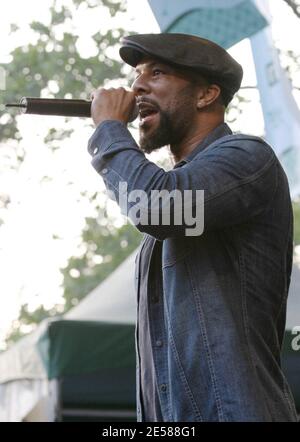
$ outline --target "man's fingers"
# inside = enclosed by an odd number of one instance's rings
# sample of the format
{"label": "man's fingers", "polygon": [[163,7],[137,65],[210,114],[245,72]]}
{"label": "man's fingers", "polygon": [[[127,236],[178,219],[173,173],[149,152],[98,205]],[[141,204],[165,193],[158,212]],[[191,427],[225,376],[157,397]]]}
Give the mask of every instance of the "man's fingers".
{"label": "man's fingers", "polygon": [[91,113],[93,120],[96,125],[105,120],[118,120],[127,124],[129,121],[133,121],[136,117],[135,94],[132,90],[128,90],[123,87],[113,88],[115,87],[107,88],[100,87],[100,88],[93,90],[90,95],[92,100]]}
{"label": "man's fingers", "polygon": [[124,95],[135,95],[135,94],[131,89],[127,89],[123,87],[117,87],[119,88],[111,87],[108,88],[100,87],[99,88],[92,91],[90,95],[91,98],[95,98],[95,96],[99,95],[99,94],[107,92],[116,93],[121,93]]}

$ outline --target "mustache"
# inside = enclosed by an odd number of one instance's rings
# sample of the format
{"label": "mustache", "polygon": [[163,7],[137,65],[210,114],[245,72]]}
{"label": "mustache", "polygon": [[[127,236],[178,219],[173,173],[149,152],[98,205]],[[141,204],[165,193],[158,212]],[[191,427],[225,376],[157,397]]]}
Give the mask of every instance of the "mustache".
{"label": "mustache", "polygon": [[147,103],[149,104],[155,108],[159,110],[161,110],[159,105],[153,100],[147,97],[143,96],[140,96],[136,98],[136,104],[138,105],[142,103]]}

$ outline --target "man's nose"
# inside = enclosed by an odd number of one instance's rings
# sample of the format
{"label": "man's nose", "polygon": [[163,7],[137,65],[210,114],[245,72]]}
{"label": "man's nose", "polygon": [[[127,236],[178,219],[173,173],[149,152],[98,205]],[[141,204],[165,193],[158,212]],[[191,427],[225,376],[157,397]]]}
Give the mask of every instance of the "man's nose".
{"label": "man's nose", "polygon": [[142,95],[146,94],[150,92],[150,88],[149,83],[144,75],[140,74],[138,78],[136,78],[132,85],[132,90],[138,95]]}

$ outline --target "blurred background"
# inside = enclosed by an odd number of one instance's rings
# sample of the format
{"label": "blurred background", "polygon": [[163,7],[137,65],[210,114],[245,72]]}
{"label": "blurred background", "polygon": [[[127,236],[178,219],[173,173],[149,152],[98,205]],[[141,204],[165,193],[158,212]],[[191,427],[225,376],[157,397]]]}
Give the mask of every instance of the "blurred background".
{"label": "blurred background", "polygon": [[[1,10],[0,21],[0,267],[0,420],[76,420],[134,419],[135,386],[134,335],[135,307],[133,280],[134,255],[142,236],[121,214],[114,202],[108,200],[102,181],[91,166],[86,143],[94,131],[90,119],[20,115],[17,111],[5,109],[4,103],[18,102],[21,97],[66,98],[88,99],[92,90],[100,86],[130,86],[133,76],[131,69],[121,63],[118,52],[121,37],[128,34],[166,31],[198,33],[223,45],[243,65],[244,77],[242,87],[227,110],[226,119],[232,130],[265,137],[273,146],[288,175],[293,201],[295,225],[295,251],[290,310],[288,315],[284,362],[295,395],[299,399],[300,311],[300,199],[300,2],[296,0],[235,0],[210,2],[201,0],[188,2],[133,0],[26,0],[9,0]],[[167,169],[173,166],[168,149],[148,156]],[[137,127],[134,122],[129,129],[137,137]]]}

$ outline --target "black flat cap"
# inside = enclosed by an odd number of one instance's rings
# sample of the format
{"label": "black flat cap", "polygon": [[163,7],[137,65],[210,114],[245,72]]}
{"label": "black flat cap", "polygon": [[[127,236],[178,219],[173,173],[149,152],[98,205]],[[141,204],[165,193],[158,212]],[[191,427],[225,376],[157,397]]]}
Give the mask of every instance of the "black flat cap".
{"label": "black flat cap", "polygon": [[120,51],[121,58],[128,64],[134,67],[138,64],[145,55],[150,56],[179,67],[184,67],[200,73],[201,75],[218,84],[222,90],[222,95],[226,105],[230,102],[233,96],[240,87],[243,75],[243,71],[241,65],[235,60],[231,56],[225,49],[210,40],[186,34],[170,33],[161,33],[159,34],[138,34],[128,36],[122,39]]}

